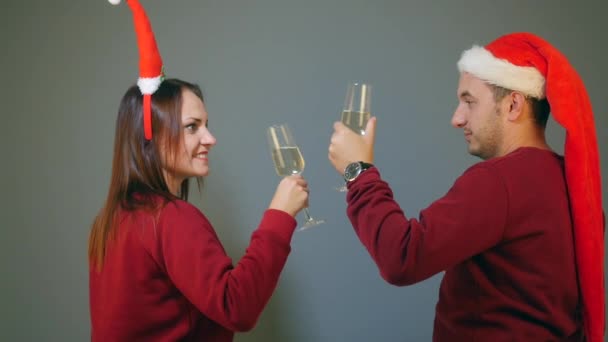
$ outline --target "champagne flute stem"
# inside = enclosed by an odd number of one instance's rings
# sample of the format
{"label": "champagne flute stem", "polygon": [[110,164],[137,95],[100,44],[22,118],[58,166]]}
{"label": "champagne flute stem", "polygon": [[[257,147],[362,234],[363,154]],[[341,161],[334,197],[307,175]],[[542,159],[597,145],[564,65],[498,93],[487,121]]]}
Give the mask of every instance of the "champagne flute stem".
{"label": "champagne flute stem", "polygon": [[311,222],[309,221],[313,221],[313,220],[309,212],[308,208],[304,208],[304,211],[303,209],[306,219],[306,221]]}

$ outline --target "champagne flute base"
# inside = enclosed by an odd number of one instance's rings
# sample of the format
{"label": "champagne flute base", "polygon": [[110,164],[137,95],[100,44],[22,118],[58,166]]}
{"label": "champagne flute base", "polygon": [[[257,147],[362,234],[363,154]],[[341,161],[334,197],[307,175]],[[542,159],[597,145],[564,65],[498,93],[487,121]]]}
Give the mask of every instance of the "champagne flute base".
{"label": "champagne flute base", "polygon": [[316,220],[317,219],[310,219],[312,220],[308,220],[302,224],[303,225],[298,228],[297,227],[297,231],[303,231],[308,229],[319,225],[325,223],[325,220],[320,219]]}

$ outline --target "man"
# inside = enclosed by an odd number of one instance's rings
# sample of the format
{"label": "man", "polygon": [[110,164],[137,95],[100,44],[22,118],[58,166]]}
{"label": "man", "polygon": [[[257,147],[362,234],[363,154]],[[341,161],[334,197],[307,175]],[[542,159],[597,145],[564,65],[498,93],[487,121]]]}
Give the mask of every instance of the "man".
{"label": "man", "polygon": [[[582,81],[563,55],[543,39],[528,33],[504,35],[485,47],[476,46],[464,52],[458,64],[461,73],[457,93],[459,103],[452,118],[452,125],[463,130],[469,153],[484,159],[463,173],[446,194],[421,212],[418,219],[408,218],[395,202],[390,188],[373,165],[376,118],[369,119],[365,135],[359,136],[338,121],[329,148],[329,159],[338,172],[343,174],[348,183],[347,213],[359,238],[377,264],[384,279],[394,285],[410,285],[445,270],[436,310],[433,341],[604,341],[604,292],[603,275],[604,245],[598,150],[591,106]],[[567,131],[564,157],[555,154],[546,143],[544,131],[549,111]]]}

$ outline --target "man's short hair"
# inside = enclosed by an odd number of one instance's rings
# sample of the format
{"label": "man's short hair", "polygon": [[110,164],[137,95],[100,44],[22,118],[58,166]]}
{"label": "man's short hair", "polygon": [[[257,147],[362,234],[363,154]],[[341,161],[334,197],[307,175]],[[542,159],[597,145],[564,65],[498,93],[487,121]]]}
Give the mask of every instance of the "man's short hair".
{"label": "man's short hair", "polygon": [[[534,118],[536,124],[542,128],[546,128],[546,126],[550,112],[550,107],[549,103],[546,98],[542,99],[535,98],[530,96],[526,96],[526,101],[530,104],[531,108]],[[513,92],[513,90],[498,86],[490,84],[489,86],[493,93],[495,102],[499,102],[501,100],[506,96]]]}

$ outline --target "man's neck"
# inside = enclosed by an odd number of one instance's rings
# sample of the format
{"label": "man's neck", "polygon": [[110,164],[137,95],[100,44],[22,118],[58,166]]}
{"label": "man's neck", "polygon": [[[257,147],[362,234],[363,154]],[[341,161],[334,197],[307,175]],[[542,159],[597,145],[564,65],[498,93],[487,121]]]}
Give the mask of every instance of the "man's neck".
{"label": "man's neck", "polygon": [[506,155],[520,148],[525,147],[531,147],[546,150],[552,150],[550,146],[547,144],[544,133],[544,129],[540,128],[533,128],[535,129],[521,130],[514,132],[511,136],[507,136],[503,144],[503,148],[501,150],[500,156]]}

